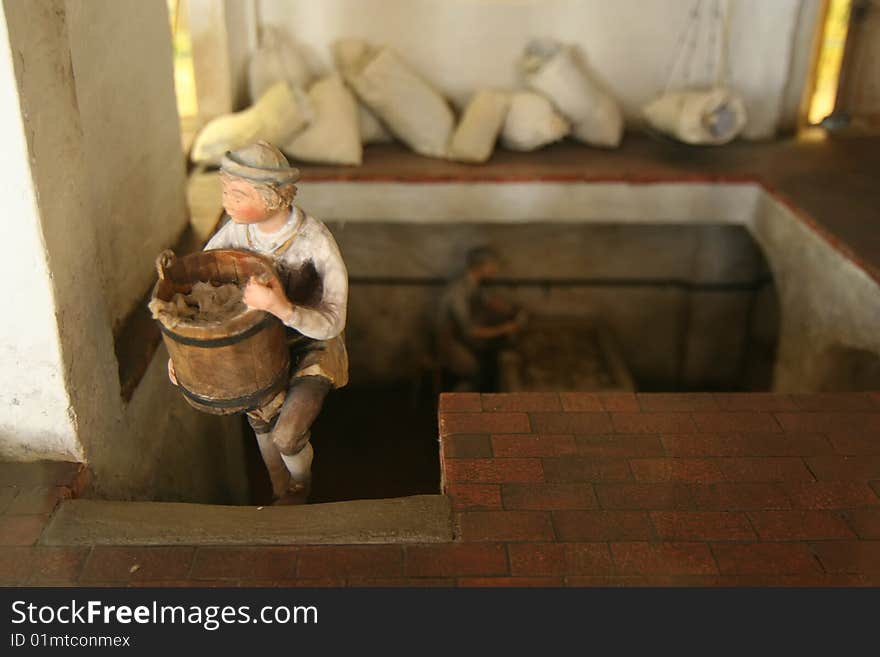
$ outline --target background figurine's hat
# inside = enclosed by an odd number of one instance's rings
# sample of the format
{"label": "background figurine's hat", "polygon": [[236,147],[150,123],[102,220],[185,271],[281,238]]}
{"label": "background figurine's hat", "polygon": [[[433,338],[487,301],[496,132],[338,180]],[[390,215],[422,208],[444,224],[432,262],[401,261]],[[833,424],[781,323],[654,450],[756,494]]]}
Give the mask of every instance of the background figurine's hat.
{"label": "background figurine's hat", "polygon": [[297,182],[301,176],[298,168],[290,166],[289,162],[279,149],[265,141],[259,141],[234,151],[227,151],[221,161],[221,171],[237,177],[257,182],[285,184]]}

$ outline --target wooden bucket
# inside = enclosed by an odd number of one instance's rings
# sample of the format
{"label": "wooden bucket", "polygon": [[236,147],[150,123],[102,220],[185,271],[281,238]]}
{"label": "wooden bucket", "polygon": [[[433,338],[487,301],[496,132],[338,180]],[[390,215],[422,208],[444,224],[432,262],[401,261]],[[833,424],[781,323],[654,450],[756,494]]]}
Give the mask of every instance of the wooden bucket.
{"label": "wooden bucket", "polygon": [[[187,401],[198,410],[214,414],[225,415],[255,409],[266,404],[287,387],[289,376],[289,357],[284,326],[280,320],[267,312],[249,309],[222,322],[208,323],[180,320],[173,327],[159,320],[165,343],[173,363],[179,387]],[[252,252],[229,249],[221,249],[195,253],[177,258],[172,251],[164,251],[156,261],[159,277],[151,296],[169,302],[177,291],[188,295],[195,282],[232,283],[243,285],[252,277],[277,276],[271,260]]]}

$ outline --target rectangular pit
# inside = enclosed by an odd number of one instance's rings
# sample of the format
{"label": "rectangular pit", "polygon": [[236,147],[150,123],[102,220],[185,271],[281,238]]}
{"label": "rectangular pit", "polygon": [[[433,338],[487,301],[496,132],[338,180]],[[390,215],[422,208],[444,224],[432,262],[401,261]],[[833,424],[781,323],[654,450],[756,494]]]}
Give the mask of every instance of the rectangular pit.
{"label": "rectangular pit", "polygon": [[347,334],[353,385],[374,385],[419,377],[421,364],[432,357],[431,334],[438,300],[448,279],[462,272],[466,250],[479,245],[492,245],[503,259],[503,271],[493,287],[534,315],[601,321],[612,333],[640,391],[769,390],[771,383],[779,314],[772,278],[762,253],[743,227],[730,225],[567,223],[438,223],[400,224],[371,221],[329,224],[348,264],[351,288]]}
{"label": "rectangular pit", "polygon": [[604,318],[611,325],[641,391],[768,390],[779,392],[880,389],[880,340],[875,329],[880,317],[880,292],[874,279],[797,210],[754,183],[488,182],[310,182],[297,202],[328,224],[339,242],[352,277],[347,339],[352,357],[352,385],[333,394],[315,426],[315,502],[430,494],[439,491],[435,398],[426,382],[423,361],[434,303],[446,279],[460,266],[463,250],[478,243],[492,243],[506,258],[505,278],[495,283],[535,311]]}

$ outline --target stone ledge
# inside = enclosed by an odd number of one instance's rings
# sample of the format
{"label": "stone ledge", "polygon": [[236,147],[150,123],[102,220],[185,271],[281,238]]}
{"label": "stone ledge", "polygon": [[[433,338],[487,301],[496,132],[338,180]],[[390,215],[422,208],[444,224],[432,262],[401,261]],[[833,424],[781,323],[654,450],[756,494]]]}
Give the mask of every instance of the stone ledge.
{"label": "stone ledge", "polygon": [[47,546],[104,545],[268,545],[323,544],[425,543],[452,541],[451,507],[448,498],[438,495],[423,495],[396,499],[364,500],[288,507],[240,507],[177,503],[70,500],[63,503],[53,516],[38,543]]}

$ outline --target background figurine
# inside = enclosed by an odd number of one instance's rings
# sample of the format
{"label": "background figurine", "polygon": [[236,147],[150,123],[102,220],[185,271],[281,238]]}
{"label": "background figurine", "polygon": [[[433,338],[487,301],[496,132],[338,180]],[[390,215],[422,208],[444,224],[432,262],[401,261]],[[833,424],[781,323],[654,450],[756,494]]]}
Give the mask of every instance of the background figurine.
{"label": "background figurine", "polygon": [[436,329],[438,355],[442,368],[456,377],[455,390],[490,392],[497,389],[498,357],[510,338],[525,326],[526,314],[510,303],[486,290],[484,283],[497,276],[500,266],[499,256],[492,248],[483,246],[472,249],[467,253],[465,274],[450,283],[445,290],[439,304]]}
{"label": "background figurine", "polygon": [[[324,224],[293,204],[299,173],[278,149],[263,140],[224,155],[220,170],[223,206],[230,219],[206,245],[206,249],[232,248],[249,250],[272,258],[279,276],[268,283],[252,278],[244,289],[244,302],[250,307],[268,312],[280,319],[288,328],[288,341],[291,352],[291,378],[283,404],[273,403],[247,413],[248,420],[255,432],[261,454],[268,470],[276,503],[304,503],[310,489],[313,449],[310,440],[310,428],[319,413],[328,392],[348,382],[348,358],[344,342],[348,289],[347,271],[334,238]],[[169,359],[169,378],[177,383],[172,363]]]}

